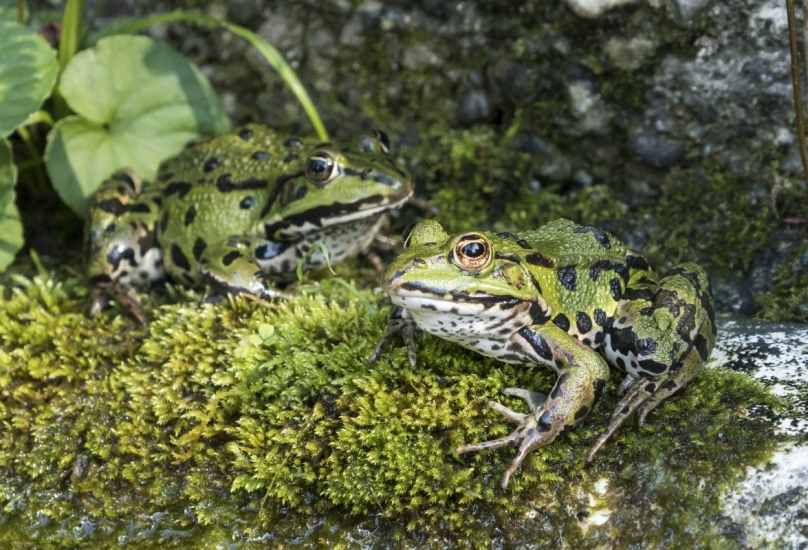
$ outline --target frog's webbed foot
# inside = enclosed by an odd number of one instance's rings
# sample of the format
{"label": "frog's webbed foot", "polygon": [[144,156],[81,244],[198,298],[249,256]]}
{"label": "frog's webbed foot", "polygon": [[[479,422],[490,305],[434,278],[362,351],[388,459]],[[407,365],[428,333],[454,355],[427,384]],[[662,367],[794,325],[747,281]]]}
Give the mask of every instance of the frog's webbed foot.
{"label": "frog's webbed foot", "polygon": [[541,413],[547,398],[544,394],[520,388],[506,388],[504,392],[524,400],[528,405],[530,413],[525,414],[514,411],[497,402],[491,401],[488,406],[519,426],[508,436],[493,440],[460,446],[454,451],[459,454],[508,446],[519,446],[518,452],[505,472],[501,483],[503,488],[507,487],[510,477],[518,468],[530,452],[551,442],[557,436],[553,431],[539,428],[542,418],[537,412]]}
{"label": "frog's webbed foot", "polygon": [[136,290],[132,286],[121,284],[107,284],[93,286],[91,290],[92,303],[89,312],[91,316],[95,316],[109,304],[110,300],[114,300],[124,308],[143,325],[147,325],[148,321]]}
{"label": "frog's webbed foot", "polygon": [[687,353],[681,363],[675,370],[664,376],[653,379],[649,379],[627,376],[619,387],[625,392],[618,403],[606,429],[598,438],[587,453],[587,461],[591,461],[594,455],[598,450],[625,421],[636,411],[638,419],[638,424],[642,426],[647,415],[663,401],[689,382],[703,368],[703,359],[694,346]]}
{"label": "frog's webbed foot", "polygon": [[400,335],[407,349],[408,360],[411,368],[415,368],[417,362],[415,349],[414,334],[415,324],[409,315],[406,309],[399,306],[392,309],[388,318],[387,330],[374,351],[368,359],[368,363],[374,363],[380,356],[385,347],[389,344],[395,335]]}

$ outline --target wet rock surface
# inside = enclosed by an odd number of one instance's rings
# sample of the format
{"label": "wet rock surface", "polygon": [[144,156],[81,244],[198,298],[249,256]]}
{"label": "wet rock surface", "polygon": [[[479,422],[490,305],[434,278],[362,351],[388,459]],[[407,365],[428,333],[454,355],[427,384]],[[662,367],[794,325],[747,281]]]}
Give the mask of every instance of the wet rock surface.
{"label": "wet rock surface", "polygon": [[[805,548],[808,543],[808,422],[808,326],[797,324],[769,324],[737,319],[720,323],[720,338],[714,355],[718,368],[728,368],[747,373],[770,388],[772,392],[785,398],[788,405],[781,418],[776,420],[782,433],[790,436],[767,464],[751,466],[742,481],[727,491],[723,506],[725,517],[721,519],[721,528],[744,548]],[[750,407],[750,414],[754,414],[754,407]]]}

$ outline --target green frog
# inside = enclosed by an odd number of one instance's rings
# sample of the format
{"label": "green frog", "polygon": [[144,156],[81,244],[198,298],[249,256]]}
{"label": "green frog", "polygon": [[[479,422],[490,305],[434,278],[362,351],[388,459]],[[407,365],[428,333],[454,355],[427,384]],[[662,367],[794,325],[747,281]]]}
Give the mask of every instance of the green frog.
{"label": "green frog", "polygon": [[449,236],[436,221],[421,221],[405,233],[405,250],[383,271],[382,284],[394,304],[385,335],[370,360],[374,362],[394,334],[400,333],[406,344],[411,365],[415,365],[413,326],[509,364],[545,366],[559,375],[548,395],[519,388],[507,388],[504,392],[526,401],[529,413],[520,413],[493,401],[488,405],[517,425],[516,430],[504,438],[457,447],[458,453],[518,445],[518,452],[502,477],[503,488],[530,452],[549,443],[582,421],[597,401],[608,378],[610,364],[627,373],[619,389],[622,396],[606,428],[590,448],[587,461],[635,411],[641,425],[651,410],[694,378],[703,367],[714,346],[716,332],[709,279],[703,269],[693,262],[676,266],[659,278],[644,258],[603,230],[561,219],[535,230],[515,234],[472,231]]}
{"label": "green frog", "polygon": [[[188,286],[210,286],[217,294],[240,293],[271,299],[281,294],[272,283],[292,281],[299,261],[305,270],[332,265],[366,250],[389,211],[398,208],[412,196],[411,182],[389,154],[389,139],[379,130],[344,147],[315,140],[289,137],[260,124],[249,124],[223,135],[190,143],[182,152],[160,164],[155,184],[145,187],[134,173],[125,169],[103,183],[90,202],[86,228],[85,251],[88,275],[93,295],[92,314],[103,308],[112,297],[143,323],[147,322],[136,290],[169,277]],[[329,252],[327,256],[314,243],[322,243]]]}

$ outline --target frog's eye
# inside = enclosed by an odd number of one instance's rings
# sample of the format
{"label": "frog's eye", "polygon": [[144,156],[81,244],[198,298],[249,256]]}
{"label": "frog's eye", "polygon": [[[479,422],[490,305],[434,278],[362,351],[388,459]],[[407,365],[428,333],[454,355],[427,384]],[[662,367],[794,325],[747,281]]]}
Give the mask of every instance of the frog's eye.
{"label": "frog's eye", "polygon": [[311,155],[308,160],[306,166],[306,176],[311,182],[317,185],[326,185],[338,176],[340,172],[340,167],[338,162],[334,159],[332,155],[324,151],[318,151]]}
{"label": "frog's eye", "polygon": [[473,234],[465,236],[459,240],[455,247],[455,253],[452,259],[455,264],[462,269],[473,270],[481,270],[488,266],[492,258],[492,254],[490,245],[482,236]]}

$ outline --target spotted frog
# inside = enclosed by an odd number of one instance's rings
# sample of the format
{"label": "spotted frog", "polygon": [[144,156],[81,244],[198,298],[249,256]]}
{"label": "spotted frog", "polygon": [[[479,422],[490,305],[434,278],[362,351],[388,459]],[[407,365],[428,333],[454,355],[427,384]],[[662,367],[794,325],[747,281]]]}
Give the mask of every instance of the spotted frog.
{"label": "spotted frog", "polygon": [[455,452],[462,453],[513,445],[520,449],[502,477],[503,488],[530,451],[548,444],[581,421],[596,403],[608,378],[610,364],[627,373],[619,389],[622,395],[609,424],[589,449],[588,461],[630,415],[636,411],[640,425],[652,409],[695,377],[711,353],[716,338],[711,292],[706,272],[695,263],[685,263],[658,277],[644,258],[601,229],[561,219],[535,230],[516,234],[473,231],[449,236],[436,221],[420,221],[405,237],[405,250],[383,271],[382,284],[394,304],[387,332],[370,361],[374,361],[395,333],[403,335],[412,365],[416,365],[412,336],[414,325],[432,334],[507,363],[545,366],[559,375],[549,395],[518,388],[506,388],[505,393],[524,399],[530,411],[524,415],[493,401],[489,405],[517,425],[516,430],[504,438],[458,447]]}
{"label": "spotted frog", "polygon": [[[102,309],[112,297],[145,324],[146,320],[136,289],[169,277],[188,286],[210,286],[216,293],[246,293],[268,299],[280,295],[271,282],[291,280],[301,259],[306,270],[336,263],[365,250],[384,221],[384,214],[402,205],[413,193],[408,177],[388,154],[389,140],[379,131],[343,148],[313,140],[290,138],[262,125],[252,124],[210,139],[190,143],[182,152],[161,164],[155,185],[146,186],[130,171],[119,172],[103,184],[90,202],[86,235],[86,255],[89,281],[94,293],[92,312]],[[328,261],[320,247],[311,248],[321,242],[328,251]]]}

